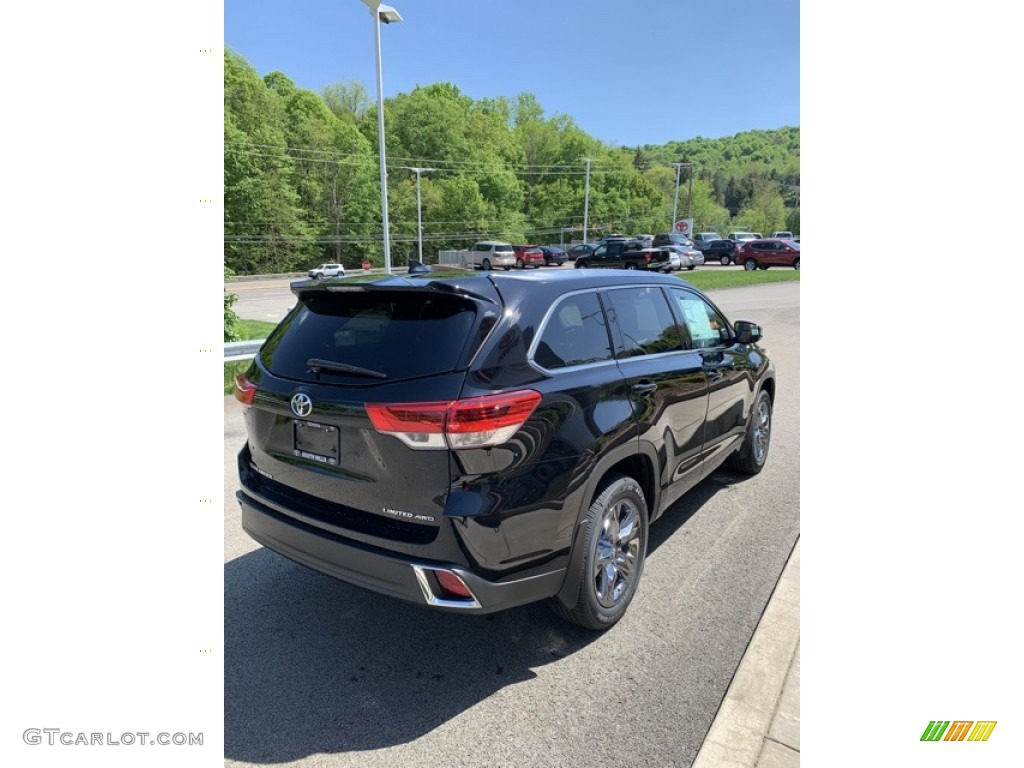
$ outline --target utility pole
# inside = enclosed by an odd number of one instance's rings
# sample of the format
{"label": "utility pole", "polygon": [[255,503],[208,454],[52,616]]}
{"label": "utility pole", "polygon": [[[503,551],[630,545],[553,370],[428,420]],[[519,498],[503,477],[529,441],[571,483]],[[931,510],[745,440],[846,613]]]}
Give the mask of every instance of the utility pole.
{"label": "utility pole", "polygon": [[687,208],[688,214],[687,218],[693,219],[692,202],[694,175],[694,168],[692,164],[689,164],[689,187],[688,204]]}
{"label": "utility pole", "polygon": [[415,173],[416,177],[417,203],[417,220],[418,242],[418,257],[421,265],[423,262],[422,244],[423,246],[422,227],[421,204],[421,188],[420,179],[423,172],[435,171],[439,169],[429,168],[422,168],[412,167],[407,169]]}
{"label": "utility pole", "polygon": [[677,212],[678,208],[678,199],[680,178],[680,174],[683,163],[676,162],[674,165],[676,169],[676,174],[675,191],[673,213],[672,220],[670,224],[669,231],[674,231],[676,221],[678,220]]}
{"label": "utility pole", "polygon": [[680,173],[682,168],[688,168],[690,172],[689,187],[689,193],[687,205],[687,217],[692,219],[692,203],[693,181],[693,163],[688,163],[678,162],[673,164],[676,169],[675,202],[674,200],[673,215],[670,230],[674,231],[675,224],[678,219],[678,202],[680,178]]}
{"label": "utility pole", "polygon": [[593,159],[589,158],[582,158],[586,163],[586,176],[585,199],[583,233],[583,242],[588,243],[588,238],[587,234],[588,230],[589,189],[590,185],[590,165]]}

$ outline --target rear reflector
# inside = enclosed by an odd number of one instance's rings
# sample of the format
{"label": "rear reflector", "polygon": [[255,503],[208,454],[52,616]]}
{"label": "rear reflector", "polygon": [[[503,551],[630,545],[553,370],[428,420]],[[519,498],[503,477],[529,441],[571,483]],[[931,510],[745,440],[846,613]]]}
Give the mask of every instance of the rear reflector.
{"label": "rear reflector", "polygon": [[437,579],[439,585],[446,594],[446,596],[458,599],[473,599],[473,595],[465,584],[455,573],[444,570],[435,570],[434,574]]}
{"label": "rear reflector", "polygon": [[235,376],[235,398],[245,405],[251,405],[253,401],[257,389],[256,385],[246,379],[242,373]]}
{"label": "rear reflector", "polygon": [[489,447],[504,443],[516,433],[530,416],[541,399],[541,395],[532,389],[456,401],[427,403],[387,404],[367,404],[366,409],[372,423],[379,432],[396,436],[411,447],[427,449]]}

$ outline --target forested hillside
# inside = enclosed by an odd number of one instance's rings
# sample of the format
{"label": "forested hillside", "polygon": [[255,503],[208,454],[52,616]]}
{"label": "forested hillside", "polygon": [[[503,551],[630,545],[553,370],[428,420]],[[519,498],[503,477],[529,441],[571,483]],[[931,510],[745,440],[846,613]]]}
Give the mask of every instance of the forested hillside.
{"label": "forested hillside", "polygon": [[[401,264],[416,251],[416,177],[411,168],[423,168],[421,187],[425,255],[444,249],[466,248],[475,240],[489,238],[541,244],[583,239],[586,157],[591,159],[588,239],[595,239],[607,232],[666,232],[672,221],[677,162],[694,163],[693,196],[684,170],[679,192],[679,218],[692,214],[698,228],[738,226],[766,233],[778,228],[799,231],[799,128],[747,132],[729,138],[680,141],[658,146],[615,147],[587,135],[568,115],[547,116],[532,94],[474,100],[449,83],[438,83],[385,99],[389,210],[394,264]],[[361,84],[351,81],[330,86],[321,94],[298,88],[287,76],[276,71],[261,78],[241,56],[225,53],[225,265],[239,274],[303,270],[322,261],[340,261],[350,268],[366,258],[379,265],[382,257],[376,102]]]}

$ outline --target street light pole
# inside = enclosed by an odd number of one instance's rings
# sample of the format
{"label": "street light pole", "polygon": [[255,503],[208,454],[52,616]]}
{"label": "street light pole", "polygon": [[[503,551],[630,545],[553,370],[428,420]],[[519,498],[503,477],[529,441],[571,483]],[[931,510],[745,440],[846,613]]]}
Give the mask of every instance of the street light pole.
{"label": "street light pole", "polygon": [[416,174],[417,208],[418,251],[420,263],[423,263],[422,243],[422,227],[421,204],[421,187],[420,182],[422,173],[437,170],[433,168],[421,168],[413,167],[408,169],[412,171]]}
{"label": "street light pole", "polygon": [[376,59],[376,71],[378,102],[378,129],[383,238],[385,273],[391,274],[391,263],[388,208],[387,199],[387,182],[385,148],[382,73],[380,34],[380,22],[392,23],[403,19],[394,7],[382,4],[379,0],[361,0],[367,5],[374,20]]}

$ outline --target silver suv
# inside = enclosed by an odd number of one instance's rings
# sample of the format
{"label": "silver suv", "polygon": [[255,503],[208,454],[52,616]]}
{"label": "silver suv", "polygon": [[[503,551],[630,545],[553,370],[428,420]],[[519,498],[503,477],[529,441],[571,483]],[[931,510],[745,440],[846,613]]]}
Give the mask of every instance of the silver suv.
{"label": "silver suv", "polygon": [[487,271],[499,266],[509,271],[516,263],[516,256],[512,245],[508,243],[495,241],[484,241],[474,244],[473,248],[463,255],[467,266],[478,267]]}

